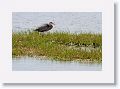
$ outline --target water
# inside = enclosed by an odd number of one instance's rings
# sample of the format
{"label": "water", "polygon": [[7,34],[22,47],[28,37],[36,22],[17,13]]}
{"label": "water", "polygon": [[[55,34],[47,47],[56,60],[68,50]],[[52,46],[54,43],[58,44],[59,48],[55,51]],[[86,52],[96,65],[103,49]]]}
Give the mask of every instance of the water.
{"label": "water", "polygon": [[41,25],[42,24],[47,23],[51,21],[52,21],[56,24],[54,28],[50,31],[52,32],[57,31],[65,31],[75,33],[85,32],[98,33],[102,33],[102,13],[100,12],[13,12],[12,17],[12,26],[13,24],[12,30],[15,31],[22,31],[35,28]]}
{"label": "water", "polygon": [[77,62],[67,62],[53,61],[41,58],[26,57],[22,57],[20,58],[13,58],[12,65],[12,70],[15,71],[101,71],[102,67],[102,65],[100,64],[85,64]]}

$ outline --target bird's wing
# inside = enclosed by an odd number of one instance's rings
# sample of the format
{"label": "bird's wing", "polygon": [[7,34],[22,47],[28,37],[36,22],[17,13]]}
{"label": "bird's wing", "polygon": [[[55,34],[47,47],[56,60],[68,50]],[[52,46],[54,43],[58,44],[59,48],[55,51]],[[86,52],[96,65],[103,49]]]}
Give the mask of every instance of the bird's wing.
{"label": "bird's wing", "polygon": [[48,24],[45,24],[37,28],[41,31],[43,31],[47,29],[48,28]]}

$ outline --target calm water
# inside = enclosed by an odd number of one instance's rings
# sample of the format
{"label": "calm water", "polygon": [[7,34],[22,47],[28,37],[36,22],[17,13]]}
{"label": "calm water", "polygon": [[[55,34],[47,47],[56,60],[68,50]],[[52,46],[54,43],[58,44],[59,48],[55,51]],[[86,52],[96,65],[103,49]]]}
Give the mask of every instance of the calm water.
{"label": "calm water", "polygon": [[14,58],[14,60],[12,62],[12,70],[15,71],[101,71],[102,67],[101,64],[85,64],[81,63],[83,64],[76,62],[63,62],[57,61],[45,60],[47,59],[42,60],[39,58],[40,59],[36,58],[24,57],[22,58]]}
{"label": "calm water", "polygon": [[42,24],[47,23],[51,21],[52,21],[56,24],[54,28],[50,31],[63,31],[79,33],[80,32],[86,32],[99,33],[97,32],[101,33],[102,31],[102,13],[100,12],[13,12],[12,17],[13,31],[21,31],[21,30],[23,31],[28,29],[32,29],[37,27],[41,25]]}

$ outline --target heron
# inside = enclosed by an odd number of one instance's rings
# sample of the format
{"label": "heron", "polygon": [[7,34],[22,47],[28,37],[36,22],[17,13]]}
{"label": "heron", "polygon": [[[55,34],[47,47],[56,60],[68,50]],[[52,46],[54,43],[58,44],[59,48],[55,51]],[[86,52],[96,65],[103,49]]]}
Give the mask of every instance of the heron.
{"label": "heron", "polygon": [[34,31],[38,31],[39,33],[43,33],[52,29],[55,24],[52,22],[47,23],[49,24],[45,24],[41,26],[34,30]]}

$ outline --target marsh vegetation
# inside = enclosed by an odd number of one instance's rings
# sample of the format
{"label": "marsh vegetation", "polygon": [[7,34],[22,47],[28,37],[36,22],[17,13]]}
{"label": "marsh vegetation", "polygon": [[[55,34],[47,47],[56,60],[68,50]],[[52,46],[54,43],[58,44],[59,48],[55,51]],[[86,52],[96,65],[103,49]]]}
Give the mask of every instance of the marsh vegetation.
{"label": "marsh vegetation", "polygon": [[52,60],[65,61],[73,61],[86,62],[90,62],[101,63],[102,61],[102,34],[98,33],[99,34],[87,33],[83,33],[77,34],[73,33],[61,32],[57,32],[49,33],[49,32],[43,36],[40,34],[36,32],[26,31],[22,32],[13,32],[12,37],[12,55],[14,59],[14,57],[27,56],[31,56],[29,57],[37,56],[37,57],[41,56],[45,56]]}

